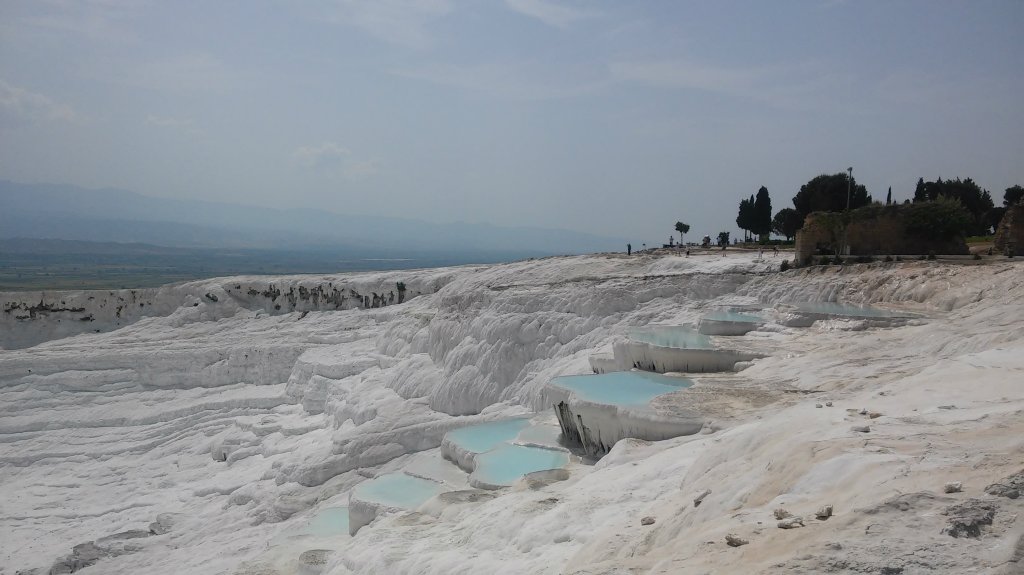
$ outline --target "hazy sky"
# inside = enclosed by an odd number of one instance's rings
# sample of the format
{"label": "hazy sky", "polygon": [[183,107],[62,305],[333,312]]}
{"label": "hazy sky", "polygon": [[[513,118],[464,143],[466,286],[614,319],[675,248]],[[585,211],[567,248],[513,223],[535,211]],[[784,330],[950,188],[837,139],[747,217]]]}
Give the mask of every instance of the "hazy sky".
{"label": "hazy sky", "polygon": [[732,229],[739,200],[767,185],[776,211],[813,175],[854,167],[854,177],[879,199],[891,185],[896,199],[908,198],[918,177],[972,177],[1000,202],[1004,188],[1024,181],[1024,1],[748,1],[575,2],[567,0],[176,1],[116,0],[0,0],[0,179],[125,188],[153,196],[211,199],[268,206],[321,207],[339,212],[566,228],[631,238],[635,243],[665,241],[677,219],[692,223],[691,237]]}

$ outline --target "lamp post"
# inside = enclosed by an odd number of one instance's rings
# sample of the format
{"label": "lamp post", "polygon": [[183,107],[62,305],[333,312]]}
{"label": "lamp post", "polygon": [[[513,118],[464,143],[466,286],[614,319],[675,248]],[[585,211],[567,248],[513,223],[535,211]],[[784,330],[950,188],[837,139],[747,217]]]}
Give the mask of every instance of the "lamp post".
{"label": "lamp post", "polygon": [[[844,255],[849,256],[852,250],[848,238],[848,230],[845,228],[849,225],[849,221],[847,221],[844,226]],[[852,184],[852,167],[848,167],[848,187],[846,211],[849,212],[850,208],[850,204]]]}
{"label": "lamp post", "polygon": [[848,166],[848,187],[847,204],[846,208],[848,212],[850,208],[850,202],[852,182],[852,172],[853,168]]}

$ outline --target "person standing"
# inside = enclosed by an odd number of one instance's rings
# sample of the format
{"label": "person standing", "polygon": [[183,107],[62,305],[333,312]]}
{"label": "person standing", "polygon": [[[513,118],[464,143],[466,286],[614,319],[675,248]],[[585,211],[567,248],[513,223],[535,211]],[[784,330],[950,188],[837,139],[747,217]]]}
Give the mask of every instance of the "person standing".
{"label": "person standing", "polygon": [[632,247],[630,243],[627,243],[627,255],[631,255],[631,253]]}

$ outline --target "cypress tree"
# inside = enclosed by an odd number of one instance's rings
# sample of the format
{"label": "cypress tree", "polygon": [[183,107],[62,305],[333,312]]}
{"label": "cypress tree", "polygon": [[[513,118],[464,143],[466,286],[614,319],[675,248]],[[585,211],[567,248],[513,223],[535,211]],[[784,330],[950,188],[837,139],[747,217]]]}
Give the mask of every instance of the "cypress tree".
{"label": "cypress tree", "polygon": [[763,236],[767,235],[771,232],[772,216],[772,211],[770,195],[766,187],[761,186],[753,203],[753,219],[751,229],[752,233],[758,236]]}

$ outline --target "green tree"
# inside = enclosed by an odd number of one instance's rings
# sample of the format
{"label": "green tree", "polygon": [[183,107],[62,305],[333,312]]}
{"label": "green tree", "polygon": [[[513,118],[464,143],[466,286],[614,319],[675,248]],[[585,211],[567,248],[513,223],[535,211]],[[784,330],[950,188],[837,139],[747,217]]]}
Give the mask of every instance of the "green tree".
{"label": "green tree", "polygon": [[998,226],[1002,220],[1007,210],[1007,207],[1000,206],[996,206],[986,214],[985,221],[985,225],[993,230],[997,230]]}
{"label": "green tree", "polygon": [[721,231],[717,237],[718,241],[718,245],[723,246],[729,245],[730,237],[730,232],[726,231]]}
{"label": "green tree", "polygon": [[1016,185],[1006,189],[1004,195],[1003,203],[1005,207],[1010,207],[1019,203],[1024,199],[1024,186]]}
{"label": "green tree", "polygon": [[925,184],[924,179],[920,177],[915,187],[915,191],[913,199],[915,201],[923,201],[926,199]]}
{"label": "green tree", "polygon": [[935,181],[927,182],[920,179],[916,188],[914,198],[915,203],[921,202],[934,201],[941,197],[957,200],[970,214],[972,222],[967,231],[969,235],[984,235],[990,232],[993,215],[989,213],[993,210],[994,204],[989,192],[983,189],[970,178],[962,179],[949,179],[944,181],[939,177]]}
{"label": "green tree", "polygon": [[801,217],[801,228],[804,219],[811,212],[841,212],[847,209],[847,197],[849,188],[849,208],[854,209],[870,204],[873,200],[864,186],[857,184],[855,178],[850,178],[846,172],[830,175],[824,174],[817,176],[801,187],[799,191],[793,199],[794,207]]}
{"label": "green tree", "polygon": [[736,221],[737,227],[745,231],[744,240],[747,240],[747,232],[751,231],[756,225],[755,198],[752,194],[749,199],[745,199],[740,202],[738,214]]}
{"label": "green tree", "polygon": [[887,206],[892,204],[892,200],[891,185],[888,189],[886,200],[886,204]]}
{"label": "green tree", "polygon": [[938,196],[936,200],[917,202],[904,207],[904,222],[908,232],[917,236],[932,239],[947,239],[958,235],[963,236],[973,224],[973,218],[967,209],[955,199],[947,196]]}
{"label": "green tree", "polygon": [[680,235],[680,245],[684,244],[683,236],[690,231],[690,226],[687,224],[680,221],[675,222],[675,229]]}
{"label": "green tree", "polygon": [[757,193],[753,204],[751,220],[751,232],[762,239],[765,239],[771,233],[772,219],[772,211],[770,195],[766,187],[761,186]]}
{"label": "green tree", "polygon": [[800,229],[802,222],[802,218],[798,212],[792,208],[784,208],[775,215],[772,221],[772,231],[781,236],[784,236],[788,241],[795,236],[798,229]]}

